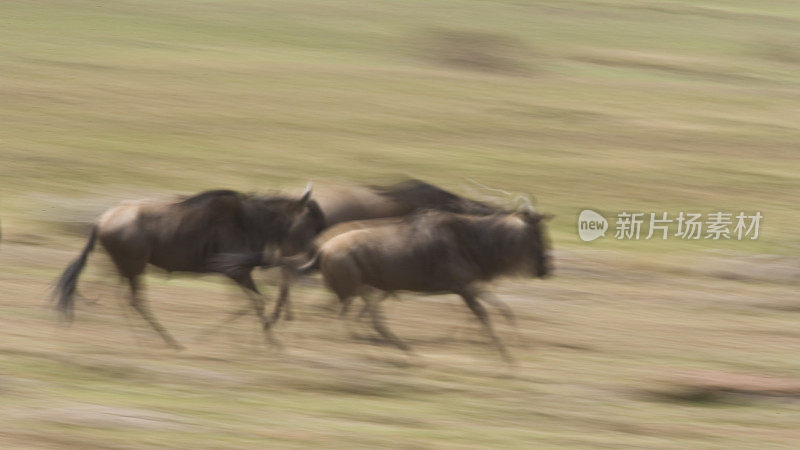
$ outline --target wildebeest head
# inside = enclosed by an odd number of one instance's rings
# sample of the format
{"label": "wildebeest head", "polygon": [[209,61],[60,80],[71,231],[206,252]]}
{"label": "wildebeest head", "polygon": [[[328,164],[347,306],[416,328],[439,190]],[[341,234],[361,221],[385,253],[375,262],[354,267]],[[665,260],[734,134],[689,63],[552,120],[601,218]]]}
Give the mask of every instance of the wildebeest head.
{"label": "wildebeest head", "polygon": [[550,215],[543,215],[531,210],[524,210],[518,213],[520,218],[525,222],[530,238],[528,241],[530,246],[529,250],[532,262],[532,275],[540,277],[547,277],[552,270],[549,255],[549,241],[544,222],[553,217]]}
{"label": "wildebeest head", "polygon": [[281,248],[281,252],[285,255],[297,253],[308,249],[316,236],[326,227],[326,223],[324,215],[317,202],[310,198],[311,192],[311,182],[307,187],[306,191],[296,203],[289,208],[290,214],[294,215],[289,228],[287,237]]}

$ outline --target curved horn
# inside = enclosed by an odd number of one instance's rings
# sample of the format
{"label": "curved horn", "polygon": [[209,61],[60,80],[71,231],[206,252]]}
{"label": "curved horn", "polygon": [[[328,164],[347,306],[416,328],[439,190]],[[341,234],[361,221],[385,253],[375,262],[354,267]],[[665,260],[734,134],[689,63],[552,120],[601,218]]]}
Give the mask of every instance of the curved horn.
{"label": "curved horn", "polygon": [[530,212],[536,212],[535,208],[532,201],[529,196],[522,194],[517,194],[514,199],[515,209],[519,211],[526,210]]}
{"label": "curved horn", "polygon": [[483,189],[494,192],[496,192],[508,197],[510,197],[513,195],[509,192],[501,189],[493,188],[489,187],[475,180],[470,178],[466,178],[468,181]]}
{"label": "curved horn", "polygon": [[473,185],[473,195],[485,202],[488,202],[502,208],[506,208],[513,195],[509,192],[504,190],[490,187],[470,178],[464,178]]}
{"label": "curved horn", "polygon": [[507,204],[510,204],[513,209],[518,211],[525,210],[532,212],[536,212],[533,202],[529,196],[521,193],[514,193],[500,189],[489,187],[470,178],[466,178],[468,181],[485,190],[500,194],[506,198]]}
{"label": "curved horn", "polygon": [[310,197],[313,185],[313,182],[309,181],[305,190],[299,201],[301,203],[305,203]]}

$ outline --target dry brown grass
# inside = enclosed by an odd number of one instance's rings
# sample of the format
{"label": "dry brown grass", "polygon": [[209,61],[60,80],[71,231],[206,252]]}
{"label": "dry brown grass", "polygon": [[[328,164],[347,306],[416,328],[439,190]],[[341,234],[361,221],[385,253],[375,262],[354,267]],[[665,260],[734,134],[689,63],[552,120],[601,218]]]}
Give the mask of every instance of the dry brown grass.
{"label": "dry brown grass", "polygon": [[[266,347],[253,317],[245,317],[208,337],[197,338],[245,300],[234,288],[215,278],[149,276],[148,295],[160,319],[189,350],[171,352],[141,320],[123,307],[122,288],[114,285],[101,252],[94,256],[80,290],[96,303],[79,301],[76,324],[68,328],[60,326],[44,301],[51,277],[74,253],[47,245],[5,243],[0,258],[3,267],[15,267],[0,274],[3,342],[0,348],[3,423],[0,438],[5,446],[68,447],[202,446],[236,448],[272,446],[500,447],[521,446],[742,447],[795,442],[800,406],[786,387],[800,383],[794,357],[799,339],[796,313],[774,308],[797,292],[797,279],[727,279],[708,272],[713,257],[693,261],[627,262],[614,252],[557,251],[558,277],[541,282],[506,281],[497,287],[500,297],[509,302],[519,316],[518,333],[494,313],[495,323],[519,363],[515,368],[504,365],[466,308],[454,297],[418,297],[407,295],[386,305],[391,326],[423,356],[411,361],[393,347],[384,344],[366,324],[356,325],[353,337],[326,307],[331,297],[312,282],[295,290],[297,321],[281,323],[276,332],[286,346],[280,353]],[[787,270],[797,270],[796,260],[772,261]],[[758,267],[758,261],[740,261],[742,267]]]}

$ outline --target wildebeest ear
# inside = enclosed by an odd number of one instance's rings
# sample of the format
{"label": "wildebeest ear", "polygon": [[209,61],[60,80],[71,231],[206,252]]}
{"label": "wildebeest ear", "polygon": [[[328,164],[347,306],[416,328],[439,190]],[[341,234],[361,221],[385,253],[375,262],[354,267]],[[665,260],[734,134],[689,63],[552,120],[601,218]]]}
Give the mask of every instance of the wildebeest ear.
{"label": "wildebeest ear", "polygon": [[556,216],[552,214],[545,214],[541,215],[541,221],[547,221],[551,220]]}
{"label": "wildebeest ear", "polygon": [[310,198],[313,184],[310,180],[309,182],[304,193],[300,199],[299,202],[300,205],[304,205],[309,199]]}

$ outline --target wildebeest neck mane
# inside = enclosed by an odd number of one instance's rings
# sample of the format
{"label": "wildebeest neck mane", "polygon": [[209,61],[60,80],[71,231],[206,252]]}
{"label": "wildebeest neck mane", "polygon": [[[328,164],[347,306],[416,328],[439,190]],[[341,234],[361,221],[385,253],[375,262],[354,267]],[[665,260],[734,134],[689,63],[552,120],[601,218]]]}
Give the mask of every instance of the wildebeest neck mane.
{"label": "wildebeest neck mane", "polygon": [[415,205],[417,209],[433,208],[449,212],[482,215],[499,212],[499,208],[485,203],[464,198],[438,187],[417,179],[411,179],[388,186],[370,186],[374,191],[385,197],[402,204]]}
{"label": "wildebeest neck mane", "polygon": [[232,190],[218,189],[220,190],[213,190],[205,191],[195,195],[184,198],[178,204],[186,206],[190,206],[207,203],[209,201],[222,197],[227,197],[238,198],[241,194]]}

